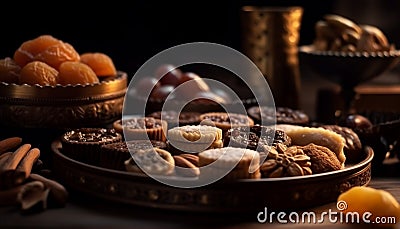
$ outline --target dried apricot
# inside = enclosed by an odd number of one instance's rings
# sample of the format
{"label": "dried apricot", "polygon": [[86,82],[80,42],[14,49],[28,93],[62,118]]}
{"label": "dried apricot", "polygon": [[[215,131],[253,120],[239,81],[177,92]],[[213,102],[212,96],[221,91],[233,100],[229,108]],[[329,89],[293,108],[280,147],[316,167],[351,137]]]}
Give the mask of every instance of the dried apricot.
{"label": "dried apricot", "polygon": [[55,86],[57,83],[58,75],[58,71],[44,62],[36,61],[32,61],[27,64],[21,69],[19,79],[19,83],[22,84],[26,84],[33,85],[38,84],[43,86],[48,85]]}
{"label": "dried apricot", "polygon": [[80,56],[81,61],[91,67],[98,77],[115,76],[117,73],[115,66],[111,57],[103,53],[97,52],[93,53],[85,53]]}
{"label": "dried apricot", "polygon": [[21,67],[15,63],[15,62],[12,58],[8,57],[7,57],[3,59],[0,59],[0,80],[1,82],[12,83],[18,83],[19,79],[18,78]]}
{"label": "dried apricot", "polygon": [[16,63],[21,67],[25,66],[28,63],[34,60],[35,56],[47,49],[49,47],[57,44],[61,42],[59,39],[57,39],[50,35],[42,35],[30,40],[28,40],[22,43],[19,48],[15,51],[13,58]]}
{"label": "dried apricot", "polygon": [[[373,223],[385,225],[388,224],[396,224],[400,219],[400,204],[390,192],[383,190],[370,187],[361,186],[357,186],[352,188],[341,194],[338,198],[338,209],[344,213],[351,214],[357,213],[361,216],[367,217],[368,223]],[[392,221],[387,221],[392,218]]]}
{"label": "dried apricot", "polygon": [[80,84],[84,85],[85,84],[89,84],[98,83],[99,79],[96,75],[94,71],[87,65],[81,62],[67,61],[61,64],[59,68],[59,83],[63,85],[69,85],[67,84],[73,85]]}
{"label": "dried apricot", "polygon": [[73,46],[68,43],[62,42],[57,44],[56,44],[49,47],[34,57],[35,60],[41,61],[46,63],[54,68],[58,70],[61,63],[65,62],[66,61],[79,61],[80,57],[79,53],[75,50]]}

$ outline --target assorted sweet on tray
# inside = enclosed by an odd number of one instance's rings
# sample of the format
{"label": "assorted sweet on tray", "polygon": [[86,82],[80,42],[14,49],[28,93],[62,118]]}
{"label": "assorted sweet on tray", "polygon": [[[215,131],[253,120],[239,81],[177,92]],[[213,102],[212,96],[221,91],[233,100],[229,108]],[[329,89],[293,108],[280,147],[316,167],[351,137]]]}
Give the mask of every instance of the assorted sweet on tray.
{"label": "assorted sweet on tray", "polygon": [[[166,116],[173,114],[175,122],[170,127],[169,122],[160,117],[161,111],[144,117],[135,117],[117,120],[110,129],[98,128],[68,131],[62,137],[62,152],[74,159],[106,168],[144,174],[151,174],[182,177],[184,176],[200,178],[204,175],[210,176],[210,171],[202,170],[202,166],[213,164],[216,173],[237,163],[233,168],[224,178],[226,180],[271,178],[295,176],[305,176],[344,169],[348,165],[359,162],[362,157],[363,145],[358,135],[351,127],[335,125],[314,125],[309,122],[309,118],[303,111],[280,107],[272,114],[268,108],[249,107],[246,114],[215,112],[198,113],[190,112],[180,115],[171,111],[163,111]],[[259,116],[270,120],[277,119],[278,125],[261,125],[259,119],[252,120],[255,115],[255,110]],[[93,150],[89,150],[85,147],[78,147],[71,149],[71,145],[89,145]],[[173,167],[191,168],[183,174]],[[79,137],[71,138],[72,134]],[[78,142],[71,144],[71,140]],[[180,124],[176,123],[178,119]]]}
{"label": "assorted sweet on tray", "polygon": [[46,86],[67,85],[88,85],[98,83],[107,78],[117,76],[117,70],[111,57],[104,53],[100,52],[89,52],[81,53],[76,50],[73,45],[50,35],[45,34],[24,42],[17,48],[12,57],[6,57],[0,60],[0,82],[22,85],[22,84]]}

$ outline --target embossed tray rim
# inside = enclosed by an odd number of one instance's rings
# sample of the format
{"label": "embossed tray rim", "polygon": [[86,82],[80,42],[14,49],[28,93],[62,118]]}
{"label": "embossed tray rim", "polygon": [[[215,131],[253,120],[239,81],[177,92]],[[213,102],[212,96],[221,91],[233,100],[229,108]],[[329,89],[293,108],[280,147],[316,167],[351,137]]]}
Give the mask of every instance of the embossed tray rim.
{"label": "embossed tray rim", "polygon": [[[371,178],[371,163],[374,156],[373,148],[365,146],[364,156],[360,162],[348,166],[341,170],[300,177],[268,178],[256,179],[245,179],[229,182],[217,182],[210,185],[192,189],[177,188],[165,185],[143,174],[138,174],[104,168],[77,161],[66,156],[59,150],[62,149],[60,140],[54,140],[51,146],[54,162],[56,176],[70,188],[100,198],[116,202],[161,209],[209,212],[233,212],[254,211],[262,206],[275,208],[292,209],[302,209],[322,205],[334,201],[340,193],[354,186],[367,186]],[[205,196],[215,200],[225,196],[236,201],[242,197],[251,198],[237,203],[228,203],[222,200],[220,204],[198,203],[182,203],[158,202],[150,197],[155,193],[159,193],[157,199],[163,199],[162,194],[166,193],[178,196],[188,196],[194,197]],[[325,198],[323,193],[315,193],[308,197],[308,201],[302,200],[298,203],[289,201],[278,207],[273,199],[280,199],[279,195],[268,199],[269,192],[276,193],[305,193],[312,192],[311,186],[317,190],[319,186],[328,185],[324,190],[329,194]],[[133,199],[128,195],[115,194],[115,187],[123,187],[138,188],[143,195],[138,199]],[[100,185],[95,188],[86,182],[79,182],[89,177]],[[261,205],[253,197],[265,192],[265,196],[260,196],[260,203],[267,202]],[[293,189],[287,189],[289,185],[294,185]],[[355,179],[354,185],[348,180]],[[249,193],[243,191],[249,189],[253,191]],[[253,206],[252,202],[258,204]],[[104,185],[110,182],[113,184]],[[70,179],[74,177],[79,179]]]}
{"label": "embossed tray rim", "polygon": [[90,98],[93,99],[97,97],[104,97],[111,96],[114,94],[121,94],[121,92],[125,93],[128,77],[126,72],[122,71],[117,71],[117,75],[114,77],[109,79],[105,79],[98,83],[83,85],[79,84],[77,85],[62,85],[50,86],[30,85],[24,84],[20,85],[14,84],[8,84],[0,81],[0,99],[4,100],[17,101],[21,100],[27,105],[39,101],[54,102],[66,100],[72,101],[75,100],[82,100]]}

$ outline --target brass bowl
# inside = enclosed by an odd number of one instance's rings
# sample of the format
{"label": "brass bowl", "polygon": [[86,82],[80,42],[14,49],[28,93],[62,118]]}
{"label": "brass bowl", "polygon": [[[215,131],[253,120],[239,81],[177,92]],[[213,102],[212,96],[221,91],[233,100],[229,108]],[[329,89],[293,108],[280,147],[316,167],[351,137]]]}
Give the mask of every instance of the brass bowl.
{"label": "brass bowl", "polygon": [[328,51],[319,51],[314,49],[313,45],[305,45],[299,47],[299,56],[301,61],[314,72],[320,76],[332,82],[337,83],[344,87],[352,88],[357,85],[372,79],[389,70],[398,64],[400,60],[400,50],[376,52],[350,52]]}
{"label": "brass bowl", "polygon": [[127,73],[118,70],[117,77],[110,79],[106,79],[96,84],[87,85],[65,86],[58,85],[56,86],[23,85],[0,83],[0,126],[18,128],[70,128],[92,126],[104,126],[114,121],[122,116],[122,110],[124,98],[127,86]]}

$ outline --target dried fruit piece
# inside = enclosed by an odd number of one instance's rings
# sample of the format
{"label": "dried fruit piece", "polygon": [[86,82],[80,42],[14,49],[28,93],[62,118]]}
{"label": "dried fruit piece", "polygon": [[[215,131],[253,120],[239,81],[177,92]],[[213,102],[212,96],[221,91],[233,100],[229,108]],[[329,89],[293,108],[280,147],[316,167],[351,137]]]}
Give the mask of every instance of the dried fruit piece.
{"label": "dried fruit piece", "polygon": [[104,53],[96,52],[94,53],[87,53],[81,54],[80,59],[80,61],[86,64],[90,67],[91,67],[98,77],[114,76],[118,73],[113,62],[112,58]]}
{"label": "dried fruit piece", "polygon": [[19,79],[19,83],[22,84],[26,84],[33,85],[38,84],[43,86],[48,85],[54,86],[57,84],[58,80],[58,71],[44,62],[36,61],[34,61],[27,64],[21,69]]}
{"label": "dried fruit piece", "polygon": [[79,62],[70,61],[66,61],[61,64],[59,68],[59,83],[63,85],[69,85],[83,84],[81,85],[97,83],[100,81],[99,80],[94,71],[87,65],[83,63]]}
{"label": "dried fruit piece", "polygon": [[21,67],[12,59],[13,58],[7,57],[3,59],[0,59],[0,80],[1,82],[12,83],[18,83],[18,80],[19,72],[21,69]]}
{"label": "dried fruit piece", "polygon": [[63,62],[68,61],[80,61],[80,57],[79,53],[75,50],[73,46],[68,43],[62,42],[57,43],[57,44],[50,46],[46,49],[34,57],[34,60],[36,60],[44,62],[56,69],[59,70],[59,67]]}
{"label": "dried fruit piece", "polygon": [[390,222],[386,221],[386,226],[399,222],[400,216],[400,206],[399,202],[395,199],[391,193],[387,191],[370,187],[361,186],[357,186],[351,188],[343,193],[338,197],[338,209],[346,213],[357,213],[361,216],[368,214],[367,220],[369,220],[373,223],[380,223],[375,219],[379,218],[383,220],[386,219],[391,219],[388,217],[395,217],[395,221]]}
{"label": "dried fruit piece", "polygon": [[17,64],[21,67],[25,66],[28,63],[34,60],[35,56],[47,49],[49,47],[57,44],[61,42],[59,39],[57,39],[50,35],[42,35],[30,40],[26,41],[21,44],[19,48],[15,51],[13,58]]}

